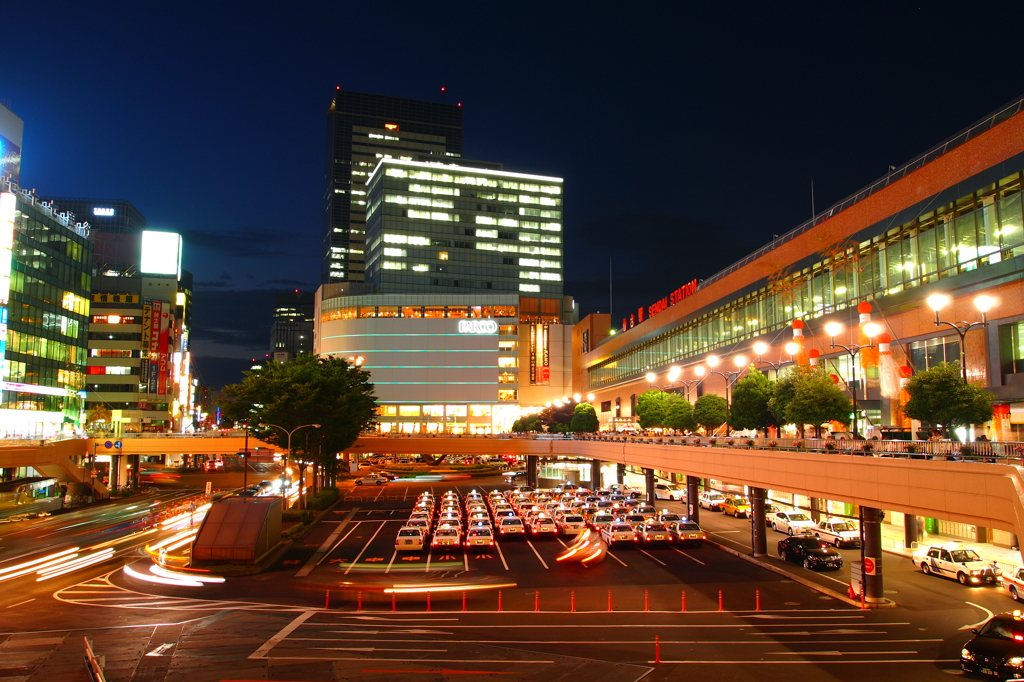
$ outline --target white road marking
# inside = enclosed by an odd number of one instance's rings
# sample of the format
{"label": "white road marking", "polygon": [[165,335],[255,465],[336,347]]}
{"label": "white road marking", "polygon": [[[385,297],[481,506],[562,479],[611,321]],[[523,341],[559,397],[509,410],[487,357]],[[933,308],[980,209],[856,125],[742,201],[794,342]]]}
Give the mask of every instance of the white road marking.
{"label": "white road marking", "polygon": [[336,528],[313,554],[303,567],[296,573],[295,577],[304,577],[310,573],[326,556],[337,537],[342,533],[346,526],[346,522],[350,521],[356,512],[356,510],[352,510],[347,516],[345,520],[338,524]]}
{"label": "white road marking", "polygon": [[315,611],[305,611],[294,619],[280,631],[269,639],[247,658],[251,660],[265,658],[267,654],[280,642],[285,639],[288,635],[302,625],[302,623],[315,614]]}
{"label": "white road marking", "polygon": [[671,548],[675,551],[692,560],[701,565],[706,565],[706,563],[699,560],[692,556],[687,553],[675,548]]}
{"label": "white road marking", "polygon": [[394,561],[397,556],[397,549],[396,549],[393,554],[390,561],[389,562],[386,571],[385,569],[385,574],[389,573],[392,567]]}
{"label": "white road marking", "polygon": [[534,553],[542,565],[545,569],[549,569],[548,565],[545,562],[531,542],[527,539],[526,541],[528,545]]}
{"label": "white road marking", "polygon": [[610,548],[606,553],[609,557],[615,560],[625,567],[629,566],[617,556],[610,551]]}
{"label": "white road marking", "polygon": [[375,537],[383,528],[386,522],[381,522],[377,530],[366,543],[353,561],[344,572],[346,576],[358,562],[358,561],[372,542]]}
{"label": "white road marking", "polygon": [[502,563],[506,571],[508,571],[509,567],[506,561],[500,548],[500,544],[496,540],[494,546],[498,553]]}
{"label": "white road marking", "polygon": [[752,660],[681,660],[677,661],[661,659],[660,664],[728,664],[732,665],[739,664],[755,664],[800,665],[810,664],[817,665],[855,665],[881,663],[923,663],[927,664],[946,663],[958,663],[960,659],[885,659],[856,661],[852,660],[814,660],[810,661]]}
{"label": "white road marking", "polygon": [[30,602],[35,601],[34,597],[33,599],[29,599],[6,607],[8,609],[16,607]]}
{"label": "white road marking", "polygon": [[380,490],[377,495],[374,499],[373,501],[375,502],[379,500],[381,496],[385,493],[386,485],[381,485],[379,486]]}
{"label": "white road marking", "polygon": [[637,550],[650,558],[656,562],[663,566],[667,566],[667,564],[658,559],[646,551],[638,547]]}
{"label": "white road marking", "polygon": [[535,660],[479,659],[448,659],[412,658],[407,659],[399,658],[346,657],[298,656],[289,656],[287,657],[274,657],[273,660],[299,660],[303,661],[318,660],[329,661],[392,662],[439,663],[491,663],[514,664],[553,664],[555,661]]}
{"label": "white road marking", "polygon": [[145,654],[145,656],[150,657],[155,657],[164,656],[164,652],[171,648],[176,643],[173,642],[169,643],[165,643],[161,644],[151,651]]}
{"label": "white road marking", "polygon": [[979,627],[993,617],[993,612],[982,606],[971,602],[964,602],[967,604],[975,607],[983,611],[987,614],[985,618],[976,623],[965,625],[959,628],[961,631]]}
{"label": "white road marking", "polygon": [[358,526],[360,524],[364,521],[354,521],[351,528],[348,533],[337,542],[324,556],[320,558],[318,564],[320,563],[334,552],[341,543],[345,541]]}
{"label": "white road marking", "polygon": [[879,655],[894,654],[907,655],[920,653],[914,650],[906,651],[852,651],[842,652],[836,650],[832,651],[814,651],[792,652],[766,652],[767,655],[798,655],[833,656],[856,655]]}

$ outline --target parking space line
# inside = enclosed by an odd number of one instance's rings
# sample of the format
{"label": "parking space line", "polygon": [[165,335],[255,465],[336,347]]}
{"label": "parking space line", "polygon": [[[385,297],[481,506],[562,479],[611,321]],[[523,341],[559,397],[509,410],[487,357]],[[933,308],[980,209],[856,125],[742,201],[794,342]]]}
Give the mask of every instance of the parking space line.
{"label": "parking space line", "polygon": [[545,562],[539,553],[528,538],[526,542],[538,559],[545,569],[549,569],[549,566]]}
{"label": "parking space line", "polygon": [[469,569],[468,560],[468,548],[464,547],[463,546],[464,560],[464,570],[468,573]]}
{"label": "parking space line", "polygon": [[377,530],[365,544],[357,556],[344,572],[346,576],[356,564],[377,535],[384,527],[386,522],[382,521]]}
{"label": "parking space line", "polygon": [[384,493],[386,489],[386,486],[382,485],[381,487],[380,485],[380,490],[377,495],[374,499],[373,501],[375,502],[379,500],[380,498]]}
{"label": "parking space line", "polygon": [[667,564],[658,559],[646,551],[638,547],[637,550],[663,566],[667,566]]}
{"label": "parking space line", "polygon": [[606,552],[607,556],[608,556],[620,563],[623,567],[628,567],[628,565],[618,557],[615,555],[609,550]]}
{"label": "parking space line", "polygon": [[425,573],[430,573],[430,567],[432,556],[432,547],[428,547],[427,552],[427,559],[425,569]]}
{"label": "parking space line", "polygon": [[508,571],[509,567],[506,561],[500,548],[500,543],[495,540],[495,547],[498,553],[502,563],[506,571]]}
{"label": "parking space line", "polygon": [[[363,521],[354,521],[352,524],[352,528],[336,543],[329,550],[317,563],[318,565],[338,548],[351,534]],[[358,508],[352,512],[354,513],[358,510]]]}
{"label": "parking space line", "polygon": [[676,548],[671,548],[675,551],[703,566],[707,564],[706,563],[697,559],[686,553]]}
{"label": "parking space line", "polygon": [[392,567],[394,561],[397,556],[397,548],[394,552],[392,557],[385,571],[385,574],[389,573]]}

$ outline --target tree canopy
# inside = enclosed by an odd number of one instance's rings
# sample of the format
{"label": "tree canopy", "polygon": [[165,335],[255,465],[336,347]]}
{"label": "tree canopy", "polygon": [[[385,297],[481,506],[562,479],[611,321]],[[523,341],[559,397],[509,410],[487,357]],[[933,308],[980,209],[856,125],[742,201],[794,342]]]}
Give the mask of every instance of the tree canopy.
{"label": "tree canopy", "polygon": [[599,430],[599,422],[594,406],[588,403],[580,403],[575,406],[574,415],[571,422],[569,431],[576,433],[595,432]]}
{"label": "tree canopy", "polygon": [[942,426],[948,438],[956,427],[984,423],[993,417],[992,397],[980,387],[970,384],[962,378],[960,363],[943,363],[932,368],[915,374],[906,385],[910,398],[904,407],[905,414],[912,419]]}
{"label": "tree canopy", "polygon": [[559,404],[553,404],[549,407],[545,407],[539,414],[539,418],[542,424],[547,427],[549,432],[563,432],[569,429],[574,413],[574,407],[573,403],[559,401]]}
{"label": "tree canopy", "polygon": [[715,394],[706,394],[698,398],[693,408],[693,418],[696,425],[703,427],[709,436],[728,420],[729,413],[727,400],[723,397]]}
{"label": "tree canopy", "polygon": [[[794,423],[802,430],[805,424],[812,424],[818,433],[822,423],[832,421],[849,424],[853,408],[852,402],[824,370],[818,367],[803,367],[793,373],[792,394],[784,409],[785,423]],[[784,389],[788,393],[790,388]]]}
{"label": "tree canopy", "polygon": [[693,405],[683,396],[677,393],[668,394],[665,402],[664,417],[663,424],[665,428],[673,429],[679,431],[692,431],[695,427]]}
{"label": "tree canopy", "polygon": [[375,421],[375,399],[369,373],[335,357],[323,358],[312,355],[301,355],[286,363],[268,362],[260,368],[244,372],[242,383],[225,386],[219,403],[225,417],[237,423],[248,423],[253,434],[283,449],[289,444],[287,434],[268,425],[274,424],[288,431],[305,424],[321,424],[319,429],[303,429],[292,436],[292,447],[303,461],[316,461],[332,474],[336,467],[336,454],[353,444],[360,433]]}
{"label": "tree canopy", "polygon": [[779,423],[769,408],[770,402],[774,394],[776,384],[756,368],[751,368],[747,375],[735,383],[732,390],[732,402],[729,415],[729,423],[732,428],[739,429],[751,429],[762,430]]}
{"label": "tree canopy", "polygon": [[666,413],[666,398],[667,394],[657,389],[652,389],[640,394],[637,398],[635,412],[641,429],[663,427]]}
{"label": "tree canopy", "polygon": [[516,420],[511,427],[511,431],[519,433],[526,432],[543,432],[544,426],[538,415],[528,415]]}

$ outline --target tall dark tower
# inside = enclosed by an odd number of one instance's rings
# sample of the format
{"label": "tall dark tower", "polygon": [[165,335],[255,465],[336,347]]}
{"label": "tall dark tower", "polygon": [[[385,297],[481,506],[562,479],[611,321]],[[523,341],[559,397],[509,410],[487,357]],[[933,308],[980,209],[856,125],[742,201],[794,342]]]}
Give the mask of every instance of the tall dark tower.
{"label": "tall dark tower", "polygon": [[339,88],[332,99],[327,116],[324,175],[321,283],[360,282],[364,280],[365,250],[366,180],[382,158],[427,161],[433,159],[450,162],[462,156],[462,104],[444,104],[387,96],[346,91]]}

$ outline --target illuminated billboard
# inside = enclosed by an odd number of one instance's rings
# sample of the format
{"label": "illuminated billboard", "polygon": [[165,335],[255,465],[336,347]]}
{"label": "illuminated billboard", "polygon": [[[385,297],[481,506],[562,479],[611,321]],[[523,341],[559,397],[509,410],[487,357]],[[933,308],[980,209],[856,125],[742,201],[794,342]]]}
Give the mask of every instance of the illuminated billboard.
{"label": "illuminated billboard", "polygon": [[173,275],[180,279],[181,267],[182,245],[181,236],[177,233],[146,230],[142,232],[141,263],[140,271],[142,274]]}

